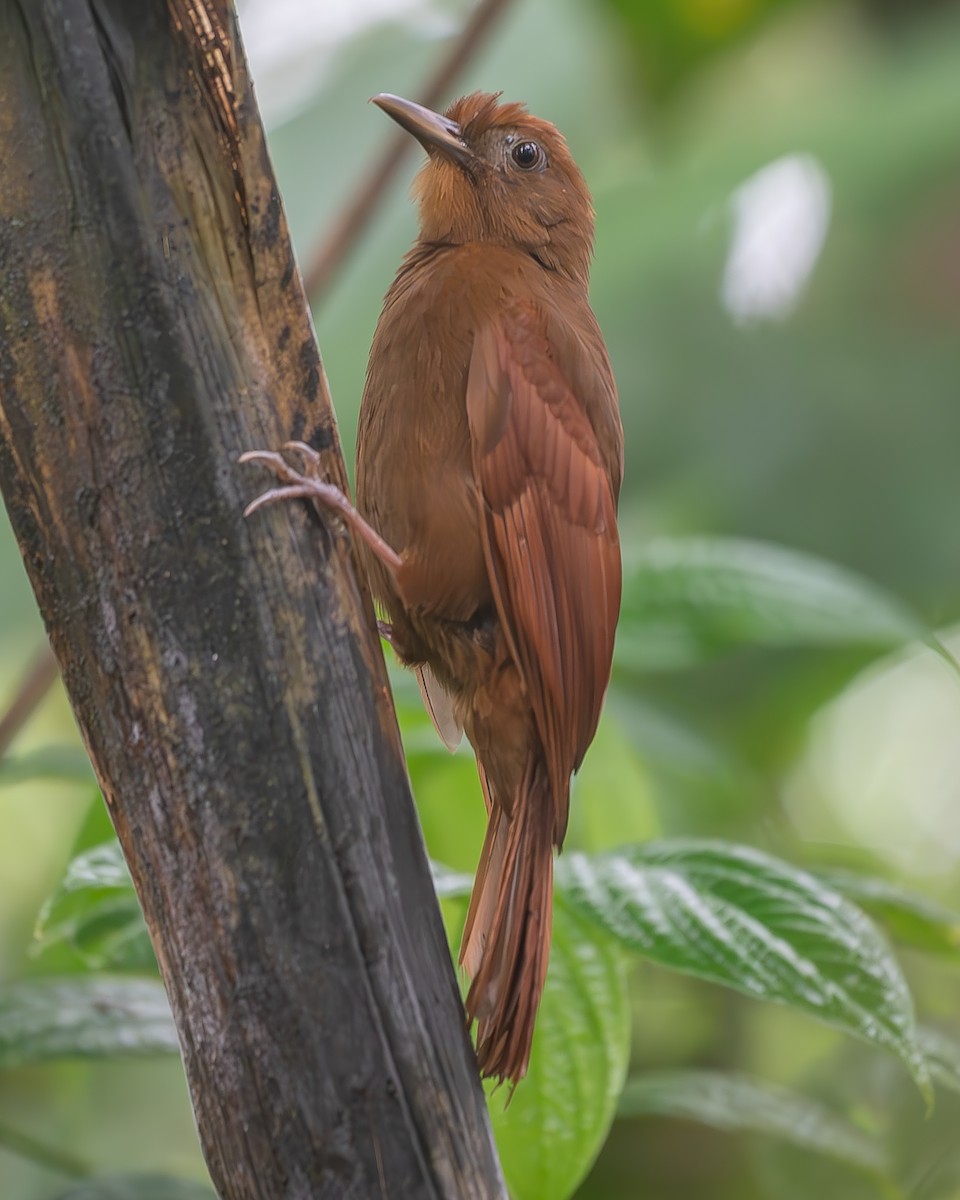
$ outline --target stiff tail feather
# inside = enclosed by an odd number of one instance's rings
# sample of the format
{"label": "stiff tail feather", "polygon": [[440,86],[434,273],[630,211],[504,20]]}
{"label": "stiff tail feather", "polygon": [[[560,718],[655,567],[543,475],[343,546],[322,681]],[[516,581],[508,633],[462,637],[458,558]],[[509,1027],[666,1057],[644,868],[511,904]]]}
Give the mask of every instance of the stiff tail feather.
{"label": "stiff tail feather", "polygon": [[526,1074],[536,1017],[544,984],[550,948],[553,878],[553,811],[546,771],[530,764],[509,814],[496,802],[489,804],[488,827],[465,925],[460,960],[473,980],[465,1003],[468,1019],[477,1022],[477,1058],[482,1075],[517,1082]]}

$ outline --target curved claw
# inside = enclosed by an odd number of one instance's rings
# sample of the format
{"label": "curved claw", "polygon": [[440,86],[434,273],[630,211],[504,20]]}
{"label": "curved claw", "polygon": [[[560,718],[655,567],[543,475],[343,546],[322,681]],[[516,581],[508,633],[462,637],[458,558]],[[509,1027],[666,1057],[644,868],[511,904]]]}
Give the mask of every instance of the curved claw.
{"label": "curved claw", "polygon": [[244,452],[239,456],[238,462],[242,464],[255,463],[268,467],[283,482],[289,484],[297,484],[304,478],[290,466],[279,452],[262,450]]}
{"label": "curved claw", "polygon": [[293,451],[303,456],[315,470],[319,468],[321,461],[321,456],[315,449],[302,441],[296,440],[292,440],[284,443],[284,449]]}
{"label": "curved claw", "polygon": [[278,451],[256,450],[245,452],[239,456],[238,461],[243,464],[254,463],[265,466],[274,473],[283,486],[270,489],[253,500],[244,510],[244,517],[250,516],[255,511],[270,504],[291,499],[304,498],[325,499],[324,486],[316,480],[310,479],[294,469]]}
{"label": "curved claw", "polygon": [[247,505],[243,512],[243,517],[248,517],[256,511],[273,503],[292,499],[316,497],[316,493],[314,488],[308,480],[300,484],[293,483],[277,488],[270,489],[257,497]]}
{"label": "curved claw", "polygon": [[277,466],[286,465],[281,455],[277,451],[257,450],[245,451],[237,457],[237,462],[243,464],[251,462],[262,462]]}
{"label": "curved claw", "polygon": [[[239,456],[238,462],[242,464],[255,463],[268,467],[284,483],[296,486],[302,484],[308,477],[298,471],[286,461],[282,454],[276,451],[256,450],[245,452]],[[306,465],[310,478],[320,482],[318,478],[321,459],[319,454],[305,443],[298,441],[291,441],[284,444],[284,449],[298,453],[307,460]]]}
{"label": "curved claw", "polygon": [[[242,464],[254,463],[268,467],[282,483],[294,488],[311,487],[312,491],[305,493],[299,492],[295,493],[285,492],[283,498],[291,498],[302,495],[318,495],[317,486],[321,481],[307,477],[290,465],[278,451],[257,450],[245,452],[239,456],[238,462]],[[309,451],[315,453],[302,443],[287,443],[285,448]],[[310,459],[310,466],[316,466],[319,462],[319,456],[315,456],[316,461]],[[273,499],[280,499],[275,488],[270,494]],[[252,509],[249,505],[244,515],[248,515]]]}

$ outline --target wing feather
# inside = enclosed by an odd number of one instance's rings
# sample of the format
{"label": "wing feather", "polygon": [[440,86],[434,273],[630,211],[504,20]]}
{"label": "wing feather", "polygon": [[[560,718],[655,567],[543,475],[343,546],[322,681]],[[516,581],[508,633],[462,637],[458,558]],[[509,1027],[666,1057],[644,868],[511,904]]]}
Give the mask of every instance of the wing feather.
{"label": "wing feather", "polygon": [[523,677],[543,746],[555,804],[554,833],[558,845],[566,829],[568,784],[594,735],[609,677],[621,589],[621,565],[613,486],[587,413],[556,363],[534,306],[517,303],[476,336],[468,377],[467,406],[484,551],[496,606],[512,655]]}
{"label": "wing feather", "polygon": [[454,709],[452,696],[445,692],[429,665],[422,664],[414,668],[424,706],[442,742],[451,754],[456,751],[462,739],[463,727]]}

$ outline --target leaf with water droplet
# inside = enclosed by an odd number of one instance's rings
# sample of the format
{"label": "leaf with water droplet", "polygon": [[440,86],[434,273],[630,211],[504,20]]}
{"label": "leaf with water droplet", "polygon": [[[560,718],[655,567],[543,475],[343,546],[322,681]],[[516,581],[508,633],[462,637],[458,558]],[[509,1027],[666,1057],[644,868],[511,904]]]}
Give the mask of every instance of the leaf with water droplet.
{"label": "leaf with water droplet", "polygon": [[931,1093],[927,1066],[917,1038],[912,999],[899,965],[881,935],[860,909],[817,877],[758,851],[719,841],[679,839],[636,846],[593,857],[580,854],[565,856],[558,865],[557,884],[566,899],[629,948],[658,963],[809,1014],[837,1028],[899,1055],[928,1099]]}
{"label": "leaf with water droplet", "polygon": [[31,955],[47,962],[56,955],[59,969],[70,963],[92,971],[113,970],[117,971],[156,972],[156,962],[136,894],[118,842],[114,839],[84,850],[71,861],[57,889],[45,904],[38,919]]}
{"label": "leaf with water droplet", "polygon": [[157,980],[83,975],[63,978],[39,978],[12,983],[0,993],[0,1068],[72,1057],[107,1057],[177,1053],[177,1034],[162,985]]}
{"label": "leaf with water droplet", "polygon": [[886,879],[851,870],[832,869],[816,871],[819,878],[857,903],[886,926],[895,941],[955,961],[960,961],[960,914]]}

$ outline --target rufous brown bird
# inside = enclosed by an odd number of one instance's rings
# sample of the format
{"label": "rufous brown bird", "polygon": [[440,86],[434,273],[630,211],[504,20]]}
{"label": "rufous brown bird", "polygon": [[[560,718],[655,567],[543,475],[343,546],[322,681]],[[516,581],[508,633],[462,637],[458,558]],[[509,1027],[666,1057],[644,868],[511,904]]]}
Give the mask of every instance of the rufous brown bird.
{"label": "rufous brown bird", "polygon": [[453,748],[464,729],[475,751],[489,821],[467,916],[460,957],[472,981],[465,1003],[469,1019],[477,1022],[477,1057],[482,1074],[516,1082],[525,1074],[549,956],[554,847],[561,847],[567,826],[570,783],[595,733],[609,676],[621,593],[621,563],[615,510],[622,476],[622,432],[613,372],[587,293],[595,221],[587,186],[556,127],[488,93],[459,98],[443,116],[389,94],[374,102],[422,143],[429,158],[415,181],[421,229],[386,296],[372,346],[360,415],[356,470],[357,510],[337,489],[316,477],[317,458],[302,444],[290,444],[308,459],[302,474],[274,453],[246,455],[273,468],[282,483],[252,505],[304,495],[340,513],[354,533],[361,566],[389,623],[383,628],[399,659],[418,673],[423,697],[442,739]]}

